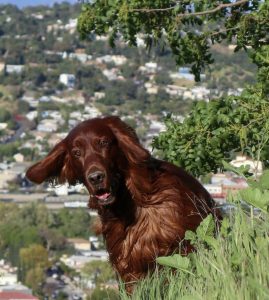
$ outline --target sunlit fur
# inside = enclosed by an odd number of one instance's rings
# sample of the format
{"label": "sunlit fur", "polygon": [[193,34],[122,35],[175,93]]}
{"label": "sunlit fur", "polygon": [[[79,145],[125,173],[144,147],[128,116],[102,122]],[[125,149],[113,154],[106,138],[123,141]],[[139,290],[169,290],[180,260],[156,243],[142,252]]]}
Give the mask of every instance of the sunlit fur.
{"label": "sunlit fur", "polygon": [[[95,197],[91,196],[89,202],[89,207],[97,210],[100,217],[99,231],[103,234],[109,256],[110,262],[126,285],[127,290],[131,292],[136,281],[144,277],[151,270],[155,268],[155,260],[157,256],[168,255],[180,250],[184,255],[193,250],[192,246],[183,240],[186,230],[195,230],[203,218],[211,213],[215,216],[214,203],[210,196],[198,181],[183,170],[167,162],[155,159],[141,146],[133,129],[116,117],[107,117],[94,119],[83,122],[70,132],[68,136],[62,141],[40,162],[31,167],[27,172],[27,176],[31,181],[39,183],[52,178],[60,182],[68,181],[71,185],[80,182],[84,183],[92,196],[94,190],[87,180],[87,170],[93,168],[104,171],[107,177],[106,184],[116,181],[115,200],[111,205],[100,205]],[[77,162],[72,156],[73,141],[79,137],[86,141],[82,152],[85,157],[81,157]],[[112,141],[109,149],[99,150],[93,145],[98,136],[108,138]]]}

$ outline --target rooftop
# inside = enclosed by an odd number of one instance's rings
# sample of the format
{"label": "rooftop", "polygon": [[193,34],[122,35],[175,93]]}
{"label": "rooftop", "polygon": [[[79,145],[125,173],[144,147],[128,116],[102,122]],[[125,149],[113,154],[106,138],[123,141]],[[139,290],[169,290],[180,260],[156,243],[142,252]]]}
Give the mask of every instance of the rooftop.
{"label": "rooftop", "polygon": [[3,300],[38,300],[38,298],[28,294],[20,292],[6,291],[0,291],[0,299]]}

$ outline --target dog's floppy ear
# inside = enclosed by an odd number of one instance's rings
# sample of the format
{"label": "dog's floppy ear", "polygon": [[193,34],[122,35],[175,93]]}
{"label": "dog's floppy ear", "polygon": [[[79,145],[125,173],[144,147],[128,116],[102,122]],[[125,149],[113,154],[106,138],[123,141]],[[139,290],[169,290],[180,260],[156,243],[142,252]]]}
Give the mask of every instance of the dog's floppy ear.
{"label": "dog's floppy ear", "polygon": [[105,122],[109,126],[116,137],[118,142],[119,146],[123,152],[129,163],[135,165],[139,165],[146,162],[150,159],[150,154],[147,150],[142,147],[136,134],[133,128],[132,128],[117,117],[108,117],[104,118]]}
{"label": "dog's floppy ear", "polygon": [[61,183],[67,180],[65,173],[66,173],[65,169],[65,163],[67,152],[65,144],[63,140],[54,147],[45,158],[32,166],[28,169],[26,173],[26,177],[31,181],[35,183],[39,184],[49,179],[55,178],[60,183]]}

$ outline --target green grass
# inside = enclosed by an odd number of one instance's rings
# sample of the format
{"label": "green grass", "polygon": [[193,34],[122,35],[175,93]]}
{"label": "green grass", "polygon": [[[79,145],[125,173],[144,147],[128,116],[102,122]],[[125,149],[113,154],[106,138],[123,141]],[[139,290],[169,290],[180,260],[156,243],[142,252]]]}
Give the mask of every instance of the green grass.
{"label": "green grass", "polygon": [[168,300],[185,299],[183,300],[222,299],[228,300],[235,299],[249,300],[258,299],[269,299],[269,221],[268,214],[264,214],[257,216],[251,214],[247,215],[239,206],[237,211],[231,216],[224,221],[221,231],[216,240],[213,247],[202,241],[197,242],[197,252],[189,255],[189,265],[187,269],[178,269],[165,267],[161,270],[156,270],[154,274],[139,283],[131,297],[127,296],[123,289],[121,291],[121,299],[150,300],[163,299]]}

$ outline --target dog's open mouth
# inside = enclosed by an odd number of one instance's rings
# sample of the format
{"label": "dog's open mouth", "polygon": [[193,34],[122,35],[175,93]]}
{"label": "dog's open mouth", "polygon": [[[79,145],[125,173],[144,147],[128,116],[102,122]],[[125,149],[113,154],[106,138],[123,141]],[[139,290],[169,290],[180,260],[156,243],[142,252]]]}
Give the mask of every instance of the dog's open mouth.
{"label": "dog's open mouth", "polygon": [[112,195],[111,191],[109,191],[105,189],[102,188],[98,190],[97,191],[94,196],[98,199],[98,203],[101,205],[106,205],[110,204],[114,202],[114,198],[116,198]]}

